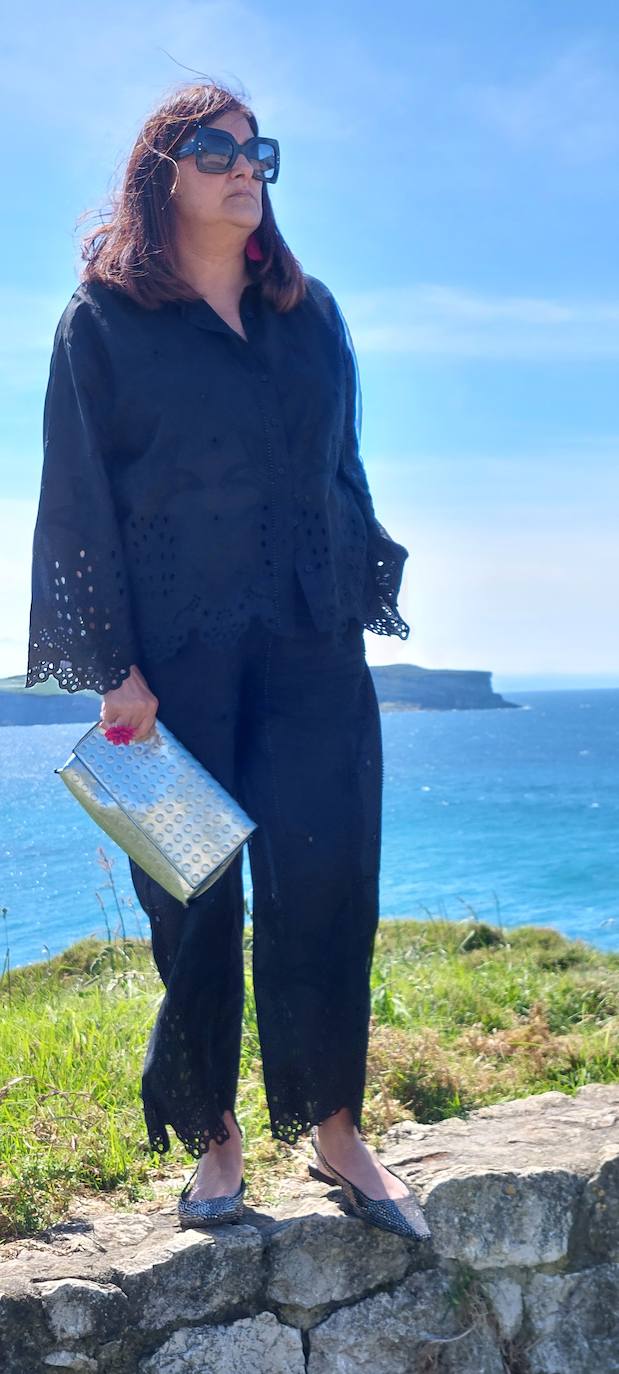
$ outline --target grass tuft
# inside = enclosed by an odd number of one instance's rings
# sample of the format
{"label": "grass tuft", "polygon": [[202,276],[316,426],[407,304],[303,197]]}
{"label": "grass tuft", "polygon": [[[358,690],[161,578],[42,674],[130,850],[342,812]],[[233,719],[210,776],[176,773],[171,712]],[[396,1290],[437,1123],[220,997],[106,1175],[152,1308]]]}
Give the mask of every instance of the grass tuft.
{"label": "grass tuft", "polygon": [[[554,1088],[570,1093],[585,1083],[619,1080],[619,954],[606,953],[549,929],[524,926],[511,931],[469,919],[462,922],[388,920],[379,924],[371,977],[371,1014],[363,1134],[376,1147],[387,1127],[404,1118],[429,1123],[466,1114],[476,1107]],[[141,1206],[176,1193],[190,1161],[171,1130],[171,1152],[161,1157],[149,1149],[139,1089],[146,1044],[163,992],[147,939],[127,937],[123,924],[120,937],[84,939],[44,962],[13,969],[6,957],[0,986],[0,1241],[30,1235],[63,1218],[76,1198],[104,1196],[113,1206]],[[270,1136],[251,974],[252,923],[245,930],[246,996],[237,1112],[245,1133],[245,1174],[257,1205],[268,1205],[285,1175],[305,1172],[306,1140],[294,1150]]]}

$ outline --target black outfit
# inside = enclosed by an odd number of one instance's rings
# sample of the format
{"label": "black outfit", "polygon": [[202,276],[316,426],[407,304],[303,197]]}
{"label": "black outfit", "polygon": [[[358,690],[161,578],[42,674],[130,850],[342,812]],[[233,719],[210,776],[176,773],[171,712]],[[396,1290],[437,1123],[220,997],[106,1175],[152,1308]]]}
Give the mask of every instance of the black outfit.
{"label": "black outfit", "polygon": [[[396,603],[407,549],[392,540],[375,516],[359,452],[360,394],[354,349],[343,316],[327,287],[310,276],[305,301],[287,313],[277,315],[253,282],[240,297],[246,342],[202,299],[145,311],[120,293],[97,285],[77,287],[56,329],[44,420],[44,468],[33,550],[28,687],[53,674],[66,690],[111,691],[136,662],[159,701],[158,716],[239,801],[258,824],[248,843],[253,889],[253,979],[265,1083],[273,1136],[292,1143],[312,1124],[348,1105],[360,1130],[369,1018],[369,981],[378,913],[382,783],[382,742],[378,702],[365,654],[363,628],[408,637]],[[184,907],[130,859],[133,885],[151,924],[153,954],[166,990],[150,1038],[141,1082],[149,1143],[160,1152],[169,1149],[168,1123],[194,1157],[228,1136],[221,1112],[235,1105],[244,999],[242,858],[240,854],[214,886]]]}
{"label": "black outfit", "polygon": [[[369,981],[378,913],[382,767],[380,715],[359,621],[352,619],[338,644],[314,627],[302,606],[300,587],[296,634],[277,636],[256,618],[233,646],[205,646],[195,633],[174,659],[144,667],[147,681],[160,699],[158,715],[241,803],[258,826],[248,841],[253,893],[252,973],[265,1088],[273,1137],[292,1143],[315,1123],[347,1105],[360,1131],[369,1020]],[[242,855],[237,857],[218,881],[185,909],[130,859],[133,887],[151,922],[154,957],[166,989],[147,1049],[142,1080],[142,1099],[151,1148],[168,1150],[167,1122],[194,1157],[228,1134],[220,1113],[235,1107],[244,1000]]]}
{"label": "black outfit", "polygon": [[344,317],[327,286],[308,275],[306,298],[289,312],[276,313],[255,281],[242,291],[240,312],[248,343],[204,300],[171,302],[153,311],[136,305],[125,293],[96,284],[77,286],[56,329],[44,415],[44,465],[33,547],[32,602],[26,687],[53,675],[67,691],[93,688],[102,694],[120,685],[145,646],[157,660],[173,655],[194,628],[207,643],[232,643],[255,616],[277,633],[289,634],[294,627],[293,592],[296,569],[317,629],[337,634],[353,616],[374,632],[407,638],[409,631],[396,606],[407,549],[391,539],[376,517],[359,451],[361,396],[356,359]]}

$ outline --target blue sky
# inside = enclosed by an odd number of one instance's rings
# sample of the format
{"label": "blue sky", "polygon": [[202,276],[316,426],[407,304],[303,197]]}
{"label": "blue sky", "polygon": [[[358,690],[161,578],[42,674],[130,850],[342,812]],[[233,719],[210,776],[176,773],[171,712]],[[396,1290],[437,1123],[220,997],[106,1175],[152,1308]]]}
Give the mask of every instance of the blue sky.
{"label": "blue sky", "polygon": [[1,313],[2,464],[0,556],[5,599],[0,641],[0,676],[25,672],[31,545],[40,478],[42,409],[55,324],[79,278],[79,239],[105,205],[146,113],[179,83],[211,76],[240,88],[257,114],[260,129],[281,141],[281,173],[271,195],[281,232],[305,269],[327,282],[346,314],[358,354],[363,393],[362,451],[377,513],[394,538],[409,548],[399,608],[412,627],[408,642],[366,633],[367,661],[492,670],[498,690],[524,678],[550,682],[553,674],[582,674],[593,684],[619,683],[619,423],[616,374],[619,355],[619,265],[617,251],[619,120],[619,9],[608,0],[587,8],[561,0],[441,0],[376,4],[363,0],[313,3],[309,11],[286,3],[106,3],[104,9],[61,3],[14,8],[4,25],[0,61],[0,102],[5,133]]}

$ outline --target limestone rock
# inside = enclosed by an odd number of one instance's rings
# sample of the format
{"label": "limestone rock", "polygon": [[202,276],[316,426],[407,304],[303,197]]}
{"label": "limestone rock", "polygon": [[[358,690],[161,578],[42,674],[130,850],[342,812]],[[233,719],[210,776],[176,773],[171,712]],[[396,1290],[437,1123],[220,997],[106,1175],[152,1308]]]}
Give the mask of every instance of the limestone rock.
{"label": "limestone rock", "polygon": [[499,1334],[505,1342],[514,1341],[521,1327],[523,1318],[523,1305],[522,1288],[517,1280],[501,1274],[497,1275],[483,1275],[480,1284],[480,1289],[488,1301],[491,1310],[494,1316]]}
{"label": "limestone rock", "polygon": [[525,1315],[527,1339],[525,1350],[530,1374],[603,1374],[619,1374],[619,1265],[603,1265],[586,1271],[554,1274],[542,1273],[532,1276],[525,1293]]}
{"label": "limestone rock", "polygon": [[599,1168],[587,1182],[583,1194],[581,1218],[581,1241],[588,1258],[619,1261],[619,1154],[610,1141],[605,1156]]}
{"label": "limestone rock", "polygon": [[142,1360],[138,1367],[138,1374],[195,1374],[222,1374],[226,1370],[259,1374],[306,1374],[301,1334],[290,1327],[282,1325],[271,1312],[263,1312],[254,1317],[239,1320],[227,1326],[216,1325],[178,1329],[151,1357]]}
{"label": "limestone rock", "polygon": [[44,1365],[53,1369],[69,1370],[76,1374],[96,1374],[97,1368],[97,1360],[79,1352],[60,1349],[49,1353],[43,1360]]}
{"label": "limestone rock", "polygon": [[68,1278],[64,1280],[54,1280],[42,1283],[39,1288],[43,1309],[55,1338],[60,1341],[81,1341],[86,1337],[105,1339],[127,1318],[127,1299],[124,1293],[115,1285]]}
{"label": "limestone rock", "polygon": [[437,1255],[463,1260],[480,1269],[564,1261],[573,1238],[588,1235],[581,1213],[585,1185],[603,1165],[603,1205],[597,1206],[593,1192],[587,1221],[604,1255],[612,1252],[615,1216],[619,1210],[619,1085],[588,1085],[572,1096],[554,1091],[478,1110],[468,1120],[450,1119],[429,1127],[406,1122],[395,1126],[385,1135],[384,1161],[403,1171],[423,1200]]}
{"label": "limestone rock", "polygon": [[450,1300],[450,1281],[448,1276],[435,1271],[410,1276],[392,1292],[384,1292],[335,1312],[310,1332],[309,1374],[378,1374],[416,1374],[433,1367],[429,1361],[433,1355],[441,1361],[439,1368],[458,1374],[505,1374],[497,1341],[486,1321],[478,1318],[474,1325],[458,1314]]}
{"label": "limestone rock", "polygon": [[145,1331],[163,1329],[171,1323],[181,1321],[217,1321],[253,1306],[258,1300],[263,1283],[263,1244],[256,1228],[239,1223],[222,1226],[220,1232],[191,1228],[169,1237],[164,1246],[159,1243],[152,1247],[143,1246],[133,1261],[125,1262],[118,1276],[129,1303],[131,1319],[137,1328]]}
{"label": "limestone rock", "polygon": [[266,1298],[269,1306],[277,1305],[279,1316],[301,1328],[312,1326],[336,1303],[344,1303],[364,1296],[376,1288],[403,1278],[410,1264],[410,1247],[403,1238],[374,1229],[369,1243],[365,1223],[357,1218],[343,1223],[341,1218],[310,1215],[280,1226],[271,1234],[269,1248],[269,1275],[266,1288]]}
{"label": "limestone rock", "polygon": [[259,1210],[248,1200],[241,1224],[180,1231],[175,1199],[143,1209],[120,1210],[99,1199],[81,1203],[69,1218],[35,1237],[2,1245],[0,1272],[0,1369],[3,1374],[37,1374],[58,1368],[84,1374],[189,1374],[192,1370],[300,1374],[333,1374],[372,1370],[372,1374],[503,1374],[516,1368],[522,1374],[619,1374],[619,1084],[584,1086],[573,1095],[551,1092],[491,1107],[432,1126],[402,1121],[385,1134],[381,1157],[409,1180],[424,1205],[434,1238],[422,1244],[380,1230],[343,1211],[341,1189],[302,1177],[287,1178],[275,1205]]}

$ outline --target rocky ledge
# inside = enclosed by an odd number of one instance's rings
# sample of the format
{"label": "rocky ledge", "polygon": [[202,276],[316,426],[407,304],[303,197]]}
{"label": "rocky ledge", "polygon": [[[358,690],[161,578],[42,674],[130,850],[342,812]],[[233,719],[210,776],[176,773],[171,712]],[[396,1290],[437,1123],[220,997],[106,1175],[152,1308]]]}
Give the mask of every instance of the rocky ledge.
{"label": "rocky ledge", "polygon": [[550,1091],[430,1126],[403,1121],[383,1138],[380,1157],[403,1173],[418,1192],[433,1230],[433,1241],[420,1244],[381,1231],[342,1211],[341,1190],[309,1179],[287,1181],[286,1196],[267,1212],[246,1206],[245,1221],[207,1231],[179,1230],[175,1198],[149,1213],[80,1207],[65,1221],[36,1238],[3,1245],[0,1305],[0,1366],[5,1374],[33,1374],[53,1368],[95,1374],[218,1374],[364,1374],[614,1374],[619,1371],[619,1085],[589,1085],[572,1096]]}

